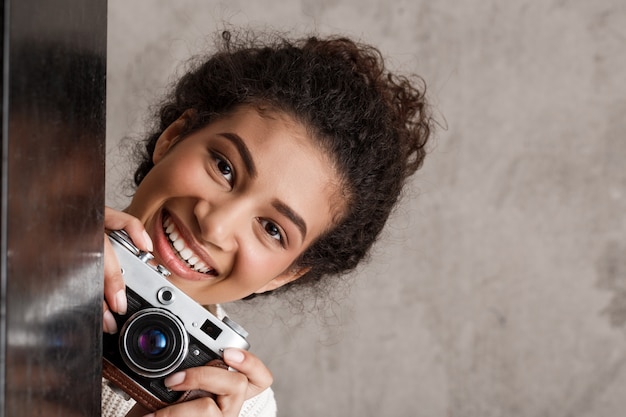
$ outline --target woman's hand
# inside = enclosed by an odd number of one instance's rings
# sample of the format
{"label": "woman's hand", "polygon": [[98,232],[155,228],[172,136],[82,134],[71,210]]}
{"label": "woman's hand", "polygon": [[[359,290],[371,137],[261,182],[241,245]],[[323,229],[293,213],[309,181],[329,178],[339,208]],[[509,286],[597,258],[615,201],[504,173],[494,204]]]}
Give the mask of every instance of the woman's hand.
{"label": "woman's hand", "polygon": [[[109,240],[105,233],[104,240],[104,290],[103,313],[103,330],[108,333],[116,333],[118,329],[114,318],[111,311],[121,314],[125,314],[127,307],[127,301],[124,282],[119,263]],[[135,245],[141,250],[151,252],[153,249],[152,242],[143,225],[138,219],[128,214],[105,207],[105,216],[104,223],[105,229],[112,230],[117,230],[124,229],[129,235]]]}
{"label": "woman's hand", "polygon": [[[200,398],[169,406],[148,415],[152,417],[164,417],[187,416],[210,417],[237,417],[245,400],[252,398],[271,386],[273,379],[271,372],[257,357],[249,352],[232,348],[225,350],[223,359],[226,364],[239,372],[235,372],[212,366],[204,366],[189,368],[181,372],[176,373],[166,378],[165,383],[169,388],[178,391],[201,389],[215,394],[215,398],[207,397]],[[127,416],[143,416],[146,411],[136,406]]]}

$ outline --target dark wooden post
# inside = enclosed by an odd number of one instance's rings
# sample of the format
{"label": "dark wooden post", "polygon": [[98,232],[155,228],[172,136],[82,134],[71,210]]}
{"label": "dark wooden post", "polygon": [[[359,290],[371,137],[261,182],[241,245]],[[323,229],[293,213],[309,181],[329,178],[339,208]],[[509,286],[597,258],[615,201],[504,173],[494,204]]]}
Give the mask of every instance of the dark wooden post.
{"label": "dark wooden post", "polygon": [[106,28],[107,0],[2,0],[2,139],[0,245],[0,416],[100,416],[103,210],[104,200]]}

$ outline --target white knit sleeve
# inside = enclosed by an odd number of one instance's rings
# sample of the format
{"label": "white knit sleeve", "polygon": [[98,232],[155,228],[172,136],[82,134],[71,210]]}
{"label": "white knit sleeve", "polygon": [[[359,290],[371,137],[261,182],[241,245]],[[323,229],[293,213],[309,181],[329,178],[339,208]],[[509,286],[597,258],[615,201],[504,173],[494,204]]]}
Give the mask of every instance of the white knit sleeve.
{"label": "white knit sleeve", "polygon": [[272,389],[268,388],[260,394],[244,402],[239,417],[276,417],[277,413],[277,408],[276,403]]}
{"label": "white knit sleeve", "polygon": [[135,401],[126,395],[122,394],[120,390],[112,388],[107,380],[103,378],[102,381],[102,393],[101,416],[104,417],[125,417],[131,408],[135,405]]}

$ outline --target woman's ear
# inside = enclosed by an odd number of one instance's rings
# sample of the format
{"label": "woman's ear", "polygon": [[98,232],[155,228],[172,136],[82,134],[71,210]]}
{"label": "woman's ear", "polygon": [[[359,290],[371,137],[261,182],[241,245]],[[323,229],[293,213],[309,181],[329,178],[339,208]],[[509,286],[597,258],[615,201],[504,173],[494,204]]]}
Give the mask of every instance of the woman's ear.
{"label": "woman's ear", "polygon": [[292,268],[284,272],[266,284],[255,292],[257,294],[263,293],[268,291],[272,291],[286,284],[296,280],[304,275],[310,271],[311,267],[295,267],[297,268]]}
{"label": "woman's ear", "polygon": [[181,135],[187,125],[192,119],[195,114],[195,110],[189,109],[184,112],[181,116],[167,127],[162,133],[157,140],[152,157],[153,163],[156,165],[167,153],[171,147],[177,143],[181,137]]}

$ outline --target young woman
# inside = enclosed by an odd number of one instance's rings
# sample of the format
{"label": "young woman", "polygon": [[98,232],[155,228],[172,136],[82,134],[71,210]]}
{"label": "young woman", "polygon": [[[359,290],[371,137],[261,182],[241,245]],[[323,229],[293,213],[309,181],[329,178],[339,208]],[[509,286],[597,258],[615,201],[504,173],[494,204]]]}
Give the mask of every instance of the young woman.
{"label": "young woman", "polygon": [[[421,79],[389,74],[377,49],[342,38],[235,42],[225,31],[220,51],[202,60],[179,80],[160,108],[154,129],[147,139],[142,159],[135,174],[136,192],[124,213],[105,209],[105,228],[126,230],[139,248],[153,252],[157,261],[172,272],[170,281],[202,305],[213,306],[259,294],[319,284],[353,268],[363,259],[378,236],[399,197],[406,179],[421,166],[432,124]],[[231,349],[224,352],[224,361],[239,373],[203,365],[167,377],[166,385],[175,390],[203,389],[216,395],[175,405],[156,411],[155,416],[196,415],[216,416],[275,415],[275,406],[271,392],[272,374],[252,353]],[[117,332],[111,312],[126,311],[124,283],[109,243],[105,238],[105,280],[104,331]],[[112,396],[105,401],[118,404]]]}

